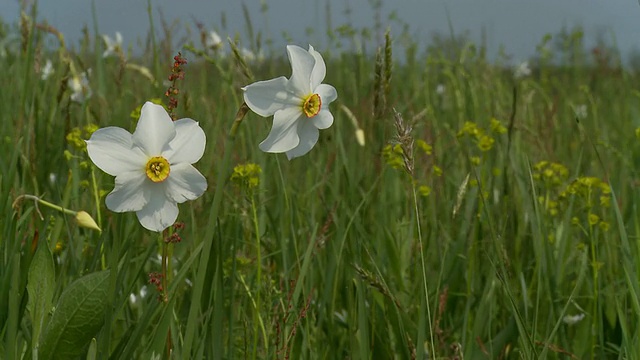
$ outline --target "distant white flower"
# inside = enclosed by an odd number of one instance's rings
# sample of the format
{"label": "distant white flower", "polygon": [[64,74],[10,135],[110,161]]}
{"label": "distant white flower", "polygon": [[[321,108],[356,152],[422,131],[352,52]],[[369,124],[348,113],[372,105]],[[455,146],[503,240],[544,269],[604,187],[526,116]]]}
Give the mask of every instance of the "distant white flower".
{"label": "distant white flower", "polygon": [[260,62],[264,61],[265,57],[263,51],[259,50],[258,54],[256,54],[252,51],[246,48],[242,47],[240,50],[240,54],[245,61],[250,62]]}
{"label": "distant white flower", "polygon": [[123,54],[123,50],[122,46],[123,40],[122,36],[120,32],[115,32],[115,40],[111,38],[107,35],[102,35],[104,41],[106,46],[106,49],[103,54],[103,58],[113,55],[119,56]]}
{"label": "distant white flower", "polygon": [[52,172],[51,174],[50,172],[48,178],[50,185],[55,185],[57,181],[57,174]]}
{"label": "distant white flower", "polygon": [[79,103],[83,103],[87,99],[91,97],[92,93],[87,76],[88,72],[90,75],[90,70],[87,70],[87,72],[83,72],[78,76],[72,76],[68,81],[68,86],[72,92],[71,97],[70,95],[71,100]]}
{"label": "distant white flower", "polygon": [[588,115],[588,109],[586,104],[581,104],[576,106],[575,105],[574,111],[576,118],[581,119],[585,119]]}
{"label": "distant white flower", "polygon": [[132,293],[130,293],[129,300],[130,304],[135,306],[139,298],[141,300],[145,298],[147,294],[147,286],[145,285],[143,285],[138,294]]}
{"label": "distant white flower", "polygon": [[322,84],[326,73],[326,67],[322,56],[310,45],[308,51],[294,45],[288,45],[287,52],[292,68],[292,76],[288,79],[283,76],[270,80],[256,82],[243,88],[244,94],[244,100],[251,110],[261,116],[267,117],[273,115],[273,126],[268,136],[259,146],[264,152],[279,153],[286,152],[288,159],[302,156],[311,150],[318,140],[319,134],[319,129],[325,129],[331,126],[333,122],[333,117],[328,107],[330,103],[337,99],[337,91],[332,85]]}
{"label": "distant white flower", "polygon": [[246,61],[250,62],[255,60],[256,58],[255,54],[250,50],[244,47],[243,47],[240,49],[240,53],[243,58]]}
{"label": "distant white flower", "polygon": [[54,72],[53,66],[51,60],[47,59],[47,60],[44,67],[41,70],[41,79],[43,80],[47,80]]}
{"label": "distant white flower", "polygon": [[195,199],[203,194],[207,187],[207,182],[203,175],[191,165],[200,160],[204,152],[206,140],[205,133],[196,121],[187,118],[173,121],[162,106],[147,102],[142,107],[139,121],[133,134],[119,127],[109,127],[96,130],[87,142],[87,151],[94,164],[103,171],[115,177],[115,188],[105,199],[107,208],[115,212],[135,211],[138,219],[142,226],[149,230],[160,232],[175,223],[179,212],[176,204]]}
{"label": "distant white flower", "polygon": [[222,40],[220,36],[214,31],[213,30],[208,33],[206,38],[205,41],[205,47],[208,49],[217,49],[221,47],[222,45]]}
{"label": "distant white flower", "polygon": [[438,84],[436,88],[436,92],[438,95],[442,95],[444,94],[446,89],[444,85],[442,84]]}
{"label": "distant white flower", "polygon": [[521,79],[530,75],[531,75],[531,70],[529,66],[529,62],[528,61],[524,61],[517,66],[514,72],[514,77],[517,79]]}
{"label": "distant white flower", "polygon": [[579,322],[584,319],[585,315],[584,313],[579,313],[581,314],[573,315],[567,315],[564,317],[563,318],[563,322],[567,324],[568,325],[573,325]]}

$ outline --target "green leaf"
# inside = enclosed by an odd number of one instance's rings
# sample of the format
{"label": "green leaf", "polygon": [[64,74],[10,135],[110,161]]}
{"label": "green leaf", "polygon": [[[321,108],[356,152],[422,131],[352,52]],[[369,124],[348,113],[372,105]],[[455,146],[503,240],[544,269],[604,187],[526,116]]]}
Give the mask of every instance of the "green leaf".
{"label": "green leaf", "polygon": [[108,303],[109,269],[87,275],[73,282],[61,295],[51,319],[44,332],[40,345],[39,354],[41,359],[59,359],[76,357],[82,354],[86,347],[101,328],[104,321],[104,315]]}
{"label": "green leaf", "polygon": [[55,267],[52,255],[47,244],[43,243],[38,248],[29,267],[27,289],[29,296],[27,307],[31,316],[33,329],[32,340],[32,345],[35,354],[35,348],[38,343],[41,331],[45,327],[48,317],[48,313],[51,309],[55,287]]}

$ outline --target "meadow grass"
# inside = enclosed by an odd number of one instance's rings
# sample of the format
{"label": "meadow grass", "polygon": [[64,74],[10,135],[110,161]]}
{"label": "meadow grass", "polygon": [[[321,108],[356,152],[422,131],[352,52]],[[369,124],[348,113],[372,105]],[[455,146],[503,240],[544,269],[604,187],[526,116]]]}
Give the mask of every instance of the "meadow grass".
{"label": "meadow grass", "polygon": [[[531,76],[515,79],[511,68],[498,61],[490,62],[482,49],[468,42],[461,48],[432,48],[424,54],[406,37],[387,33],[375,55],[336,51],[339,43],[358,40],[360,33],[343,31],[330,37],[335,46],[320,50],[328,64],[325,82],[334,86],[340,95],[331,109],[336,121],[309,154],[289,162],[284,155],[263,153],[256,146],[269,131],[271,121],[243,111],[241,86],[291,73],[283,50],[258,61],[243,61],[239,49],[221,58],[192,43],[181,51],[188,60],[175,114],[197,120],[207,133],[207,151],[196,167],[208,178],[209,189],[199,200],[180,205],[181,243],[166,245],[161,236],[143,229],[133,213],[117,214],[105,209],[104,197],[113,187],[113,178],[91,165],[82,140],[96,127],[119,126],[132,131],[137,120],[136,111],[147,100],[157,98],[167,104],[165,84],[175,54],[170,41],[151,38],[146,52],[131,58],[103,57],[100,37],[88,34],[72,52],[53,29],[24,17],[20,27],[4,26],[1,34],[18,33],[17,46],[0,60],[0,81],[7,86],[0,96],[0,205],[2,209],[0,248],[0,353],[7,359],[31,358],[48,331],[61,331],[52,341],[59,354],[39,352],[39,358],[71,357],[112,359],[151,358],[232,358],[355,359],[640,358],[639,220],[637,211],[638,75],[621,68],[603,48],[593,55],[586,51],[579,33],[570,35],[551,59],[543,46]],[[103,232],[79,227],[74,217],[19,197],[29,193],[66,209],[91,213]],[[68,80],[88,69],[92,96],[82,103],[71,101]],[[49,325],[65,305],[76,316],[74,325]],[[65,295],[78,278],[92,286],[92,295]],[[150,274],[166,273],[161,293],[150,282]],[[39,73],[48,58],[56,71],[44,81]]]}

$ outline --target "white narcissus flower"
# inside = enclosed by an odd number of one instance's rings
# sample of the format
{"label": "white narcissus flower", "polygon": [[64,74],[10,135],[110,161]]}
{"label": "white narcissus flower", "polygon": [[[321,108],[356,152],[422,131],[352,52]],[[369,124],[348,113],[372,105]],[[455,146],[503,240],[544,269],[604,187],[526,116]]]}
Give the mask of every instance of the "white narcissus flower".
{"label": "white narcissus flower", "polygon": [[54,72],[53,66],[51,60],[47,59],[47,60],[44,67],[41,70],[41,80],[47,80]]}
{"label": "white narcissus flower", "polygon": [[123,40],[122,36],[120,32],[115,32],[115,40],[111,38],[107,35],[102,35],[104,41],[107,48],[106,49],[103,54],[103,59],[111,55],[119,55],[123,54],[122,44]]}
{"label": "white narcissus flower", "polygon": [[575,106],[574,110],[575,116],[579,119],[585,119],[588,115],[588,109],[586,104],[581,104],[576,106]]}
{"label": "white narcissus flower", "polygon": [[187,118],[173,121],[162,106],[147,102],[142,107],[139,121],[133,134],[119,127],[107,127],[95,131],[87,142],[87,151],[94,164],[103,171],[115,177],[115,188],[105,199],[107,208],[115,212],[135,211],[138,219],[142,226],[149,230],[159,232],[174,224],[178,215],[178,203],[196,199],[203,194],[207,187],[206,178],[191,165],[200,160],[204,152],[206,141],[205,133],[196,121]]}
{"label": "white narcissus flower", "polygon": [[289,160],[304,155],[312,149],[319,137],[319,129],[325,129],[331,126],[333,122],[333,117],[328,107],[330,103],[337,99],[337,91],[332,85],[322,84],[326,71],[325,63],[321,55],[310,45],[308,51],[294,45],[288,45],[287,52],[292,68],[292,76],[288,79],[283,76],[271,80],[255,82],[243,88],[244,94],[244,100],[251,110],[261,116],[267,117],[273,115],[273,125],[268,137],[259,145],[260,149],[266,152],[277,153],[285,152]]}
{"label": "white narcissus flower", "polygon": [[517,79],[521,79],[530,75],[531,75],[531,70],[529,66],[529,62],[528,61],[524,61],[517,66],[514,72],[514,77]]}
{"label": "white narcissus flower", "polygon": [[88,72],[90,75],[90,69],[77,76],[72,76],[68,81],[68,86],[72,92],[71,97],[70,95],[71,100],[79,103],[83,103],[87,99],[91,97],[92,93],[87,76]]}
{"label": "white narcissus flower", "polygon": [[214,31],[213,30],[208,33],[208,34],[206,38],[205,43],[206,48],[211,49],[216,49],[222,46],[222,40],[220,36]]}

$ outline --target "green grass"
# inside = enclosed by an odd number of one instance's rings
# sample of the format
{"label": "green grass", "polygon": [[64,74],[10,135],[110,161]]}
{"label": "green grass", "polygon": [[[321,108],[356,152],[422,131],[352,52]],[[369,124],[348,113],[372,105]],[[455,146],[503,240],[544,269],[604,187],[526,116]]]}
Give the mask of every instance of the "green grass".
{"label": "green grass", "polygon": [[[0,61],[0,82],[7,85],[0,96],[0,352],[7,359],[31,358],[37,342],[28,279],[53,262],[50,305],[43,305],[45,327],[61,294],[74,288],[74,280],[107,269],[103,295],[79,307],[104,319],[81,327],[94,329],[77,347],[78,356],[117,359],[165,357],[170,347],[175,359],[291,358],[296,359],[518,358],[565,359],[640,358],[640,257],[637,177],[639,76],[612,63],[594,62],[576,32],[551,54],[563,64],[555,66],[543,53],[531,76],[515,81],[511,69],[487,59],[483,49],[468,43],[459,49],[435,48],[422,54],[404,33],[386,38],[377,57],[334,50],[361,37],[357,31],[331,33],[332,50],[315,47],[326,57],[328,82],[338,90],[339,99],[331,106],[335,121],[311,152],[298,160],[261,152],[256,145],[267,136],[271,121],[248,112],[232,137],[229,133],[242,101],[241,86],[291,73],[283,49],[243,68],[236,57],[204,57],[199,43],[182,51],[188,62],[176,114],[197,120],[207,133],[207,149],[197,167],[208,179],[209,189],[199,200],[180,205],[181,243],[169,247],[168,302],[161,302],[148,274],[162,271],[159,258],[164,249],[158,235],[142,229],[133,213],[117,214],[105,209],[103,196],[113,188],[113,179],[92,165],[85,152],[66,138],[75,129],[90,125],[134,128],[136,119],[129,115],[147,99],[164,98],[165,87],[116,57],[103,59],[100,39],[89,34],[73,52],[45,46],[57,41],[47,30],[25,22],[20,43]],[[154,79],[166,79],[175,54],[166,41],[150,42],[149,51],[127,62],[148,68]],[[40,205],[15,199],[24,194],[37,195],[66,209],[88,211],[104,229],[101,233],[78,227],[73,217]],[[84,105],[70,101],[67,79],[91,67],[92,96]],[[259,186],[250,192],[231,180],[234,165],[252,163],[260,165]],[[414,127],[407,137],[399,140],[392,108]],[[56,72],[45,82],[35,70],[51,58]],[[366,146],[357,144],[354,122],[343,108],[348,108],[365,134]],[[34,261],[37,247],[48,247],[53,255]],[[588,116],[577,119],[573,110],[584,103]],[[585,317],[573,325],[562,320],[582,313]],[[0,34],[20,32],[18,27],[4,26]],[[405,172],[404,157],[413,165],[412,175]]]}

